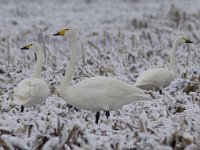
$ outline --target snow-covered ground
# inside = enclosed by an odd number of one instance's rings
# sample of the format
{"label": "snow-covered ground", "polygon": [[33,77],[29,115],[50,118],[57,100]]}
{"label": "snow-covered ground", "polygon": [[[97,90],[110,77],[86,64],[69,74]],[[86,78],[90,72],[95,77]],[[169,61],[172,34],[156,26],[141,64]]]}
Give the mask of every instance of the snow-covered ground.
{"label": "snow-covered ground", "polygon": [[[42,149],[46,150],[61,149],[153,149],[200,149],[200,36],[200,0],[191,1],[187,0],[168,1],[148,0],[112,0],[106,1],[96,0],[56,0],[31,1],[23,0],[0,0],[0,89],[0,149]],[[69,109],[64,100],[58,97],[60,83],[63,77],[65,67],[70,57],[70,48],[66,39],[52,37],[53,33],[57,32],[60,28],[68,26],[77,29],[79,54],[73,85],[85,78],[96,76],[110,76],[124,81],[133,85],[140,73],[146,69],[159,66],[168,67],[168,63],[171,46],[176,38],[180,36],[185,36],[192,40],[194,44],[180,46],[177,52],[177,60],[179,72],[179,77],[171,83],[171,85],[163,90],[163,96],[157,92],[152,92],[154,101],[137,102],[127,105],[116,111],[111,112],[111,116],[108,121],[102,111],[99,125],[94,124],[94,113],[88,111]],[[32,108],[26,108],[22,114],[19,107],[13,105],[13,89],[21,80],[30,76],[35,61],[33,52],[29,51],[23,52],[18,49],[26,43],[35,41],[43,45],[42,39],[45,39],[46,53],[46,60],[43,70],[43,76],[51,88],[52,96],[48,97],[42,104]]]}

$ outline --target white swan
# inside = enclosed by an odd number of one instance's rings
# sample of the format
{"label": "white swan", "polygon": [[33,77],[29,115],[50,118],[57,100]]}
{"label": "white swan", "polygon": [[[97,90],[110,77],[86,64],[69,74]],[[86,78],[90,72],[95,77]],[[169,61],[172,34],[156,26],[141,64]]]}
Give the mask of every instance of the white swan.
{"label": "white swan", "polygon": [[16,103],[17,104],[22,105],[21,110],[23,112],[24,105],[26,107],[31,107],[37,104],[39,104],[48,97],[50,92],[49,91],[48,85],[46,83],[41,77],[42,66],[44,61],[44,56],[43,51],[39,45],[37,43],[33,42],[32,43],[27,45],[20,49],[23,50],[28,50],[28,49],[32,50],[36,53],[37,59],[33,73],[31,78],[29,78],[22,80],[14,90],[14,100]]}
{"label": "white swan", "polygon": [[66,73],[63,81],[61,84],[61,88],[60,93],[62,98],[69,104],[78,108],[79,108],[96,112],[96,116],[95,123],[99,124],[98,123],[101,109],[102,110],[106,111],[106,116],[109,117],[110,115],[109,111],[111,110],[115,110],[122,107],[122,106],[130,103],[134,101],[145,100],[151,100],[151,98],[145,95],[143,91],[143,90],[119,80],[113,78],[107,77],[94,77],[83,80],[73,86],[70,86],[70,82],[72,81],[74,73],[76,61],[77,49],[77,41],[76,34],[74,30],[70,28],[65,28],[58,32],[59,33],[54,34],[54,36],[70,36],[71,38],[72,53],[70,58],[70,62],[66,69]]}
{"label": "white swan", "polygon": [[134,85],[142,89],[149,90],[159,90],[161,95],[162,93],[162,89],[170,84],[176,77],[178,73],[177,70],[176,57],[175,57],[177,49],[177,48],[180,44],[187,43],[193,43],[193,42],[183,37],[179,38],[174,42],[173,47],[171,51],[170,60],[170,67],[169,69],[159,68],[149,69],[143,72],[138,78],[135,84]]}

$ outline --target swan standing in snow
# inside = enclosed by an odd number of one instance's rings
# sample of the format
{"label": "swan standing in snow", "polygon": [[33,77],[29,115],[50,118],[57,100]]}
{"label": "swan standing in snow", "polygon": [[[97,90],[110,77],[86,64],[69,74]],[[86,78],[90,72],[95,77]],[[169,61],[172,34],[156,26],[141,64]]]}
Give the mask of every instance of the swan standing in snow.
{"label": "swan standing in snow", "polygon": [[32,50],[36,53],[37,59],[33,73],[31,78],[29,78],[22,80],[14,90],[14,99],[16,103],[22,106],[21,109],[22,113],[25,105],[26,108],[27,107],[31,107],[37,105],[35,104],[39,104],[48,97],[50,92],[49,91],[48,85],[46,83],[41,77],[42,66],[44,61],[44,58],[43,51],[39,45],[37,43],[33,42],[32,43],[27,45],[20,49],[23,50],[28,50],[28,49]]}
{"label": "swan standing in snow", "polygon": [[169,69],[159,68],[149,69],[143,72],[139,77],[134,85],[142,89],[149,90],[154,90],[152,89],[159,90],[160,94],[162,94],[162,89],[170,84],[176,77],[178,73],[176,61],[176,57],[175,57],[177,49],[177,48],[180,44],[187,43],[193,43],[193,42],[185,38],[181,37],[182,38],[179,38],[174,42],[173,47],[171,51],[170,60],[170,67]]}
{"label": "swan standing in snow", "polygon": [[124,105],[128,104],[134,101],[147,100],[151,100],[151,98],[145,95],[143,91],[143,90],[119,80],[113,78],[107,77],[94,77],[83,80],[73,86],[69,86],[73,78],[75,69],[77,50],[77,41],[76,34],[74,30],[70,28],[66,28],[61,30],[57,33],[53,35],[56,36],[69,36],[71,37],[71,41],[72,53],[70,58],[70,62],[66,69],[66,73],[64,79],[61,84],[60,93],[62,98],[69,104],[75,107],[96,112],[95,119],[95,123],[98,124],[98,122],[100,115],[100,111],[102,110],[106,111],[106,117],[108,118],[110,115],[109,111],[114,110],[120,108]]}

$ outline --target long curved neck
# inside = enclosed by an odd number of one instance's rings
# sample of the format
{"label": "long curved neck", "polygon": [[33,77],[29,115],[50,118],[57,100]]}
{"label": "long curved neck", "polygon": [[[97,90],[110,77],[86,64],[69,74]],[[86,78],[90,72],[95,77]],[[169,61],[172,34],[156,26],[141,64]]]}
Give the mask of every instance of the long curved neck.
{"label": "long curved neck", "polygon": [[[37,60],[32,74],[32,78],[40,78],[41,76],[42,66],[44,61],[43,56],[44,58],[42,50],[37,50],[36,51]],[[39,49],[39,47],[37,48]]]}
{"label": "long curved neck", "polygon": [[176,77],[178,73],[176,61],[176,52],[179,44],[177,39],[173,45],[170,57],[170,71],[172,72],[174,79]]}
{"label": "long curved neck", "polygon": [[70,86],[70,82],[72,81],[74,74],[76,61],[77,49],[77,40],[75,30],[71,35],[71,47],[72,47],[71,51],[71,55],[69,65],[68,64],[66,68],[66,72],[63,82],[61,84],[61,91],[63,91],[63,92]]}

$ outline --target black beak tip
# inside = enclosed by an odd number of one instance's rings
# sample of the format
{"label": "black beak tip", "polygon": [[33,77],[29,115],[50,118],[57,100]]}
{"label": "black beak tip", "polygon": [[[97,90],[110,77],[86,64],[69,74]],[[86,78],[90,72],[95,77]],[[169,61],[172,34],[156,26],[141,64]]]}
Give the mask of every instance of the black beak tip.
{"label": "black beak tip", "polygon": [[21,47],[23,48],[20,48],[20,50],[29,50],[25,47]]}
{"label": "black beak tip", "polygon": [[58,36],[59,34],[60,33],[57,33],[53,34],[53,36]]}
{"label": "black beak tip", "polygon": [[186,43],[194,43],[192,41],[188,40],[187,39]]}

